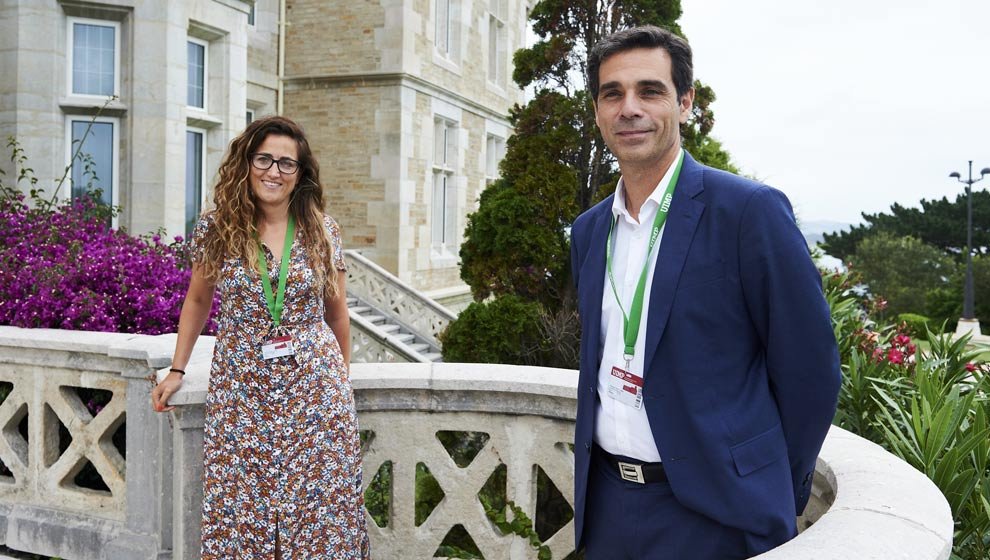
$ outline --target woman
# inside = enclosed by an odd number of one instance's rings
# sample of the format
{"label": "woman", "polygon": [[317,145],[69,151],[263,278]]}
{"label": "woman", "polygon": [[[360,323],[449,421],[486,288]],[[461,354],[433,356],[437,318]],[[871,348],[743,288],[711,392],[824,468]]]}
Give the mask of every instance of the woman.
{"label": "woman", "polygon": [[181,314],[171,372],[152,392],[153,408],[160,412],[172,410],[167,400],[180,386],[193,346],[208,319],[215,289],[221,293],[219,324],[206,404],[202,549],[203,559],[251,558],[334,559],[368,558],[368,545],[363,508],[359,434],[348,372],[350,348],[343,258],[337,222],[323,214],[324,203],[318,167],[300,126],[281,116],[255,120],[232,143],[220,167],[214,198],[215,207],[198,222],[191,240],[193,272]]}

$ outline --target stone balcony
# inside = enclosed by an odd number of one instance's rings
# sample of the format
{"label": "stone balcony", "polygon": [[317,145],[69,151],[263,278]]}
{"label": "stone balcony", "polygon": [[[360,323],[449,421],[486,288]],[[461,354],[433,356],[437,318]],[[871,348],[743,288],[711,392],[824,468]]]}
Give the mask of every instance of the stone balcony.
{"label": "stone balcony", "polygon": [[[167,416],[153,413],[149,406],[150,377],[168,365],[175,335],[147,336],[0,327],[0,386],[10,390],[0,406],[0,500],[0,541],[13,549],[74,560],[198,558],[202,463],[203,411],[212,339],[202,337],[181,392],[172,399],[178,408]],[[538,521],[541,489],[554,488],[559,501],[572,502],[572,440],[576,378],[574,371],[499,365],[425,364],[354,364],[352,373],[364,442],[364,486],[382,483],[381,472],[390,472],[385,515],[368,521],[374,558],[431,558],[454,527],[468,534],[485,558],[536,558],[536,550],[520,537],[501,534],[489,520],[477,494],[500,468],[504,474],[504,496]],[[812,501],[801,524],[804,530],[796,539],[757,558],[764,560],[892,559],[943,560],[950,557],[953,524],[947,503],[926,477],[875,445],[838,428],[832,428],[817,464]],[[420,525],[415,524],[416,478],[424,466],[435,479],[444,496]],[[437,433],[475,433],[480,444],[466,464],[455,462]],[[573,523],[564,521],[543,540],[558,560],[573,552]],[[94,414],[83,398],[97,393],[110,400]],[[81,482],[97,477],[100,484]]]}

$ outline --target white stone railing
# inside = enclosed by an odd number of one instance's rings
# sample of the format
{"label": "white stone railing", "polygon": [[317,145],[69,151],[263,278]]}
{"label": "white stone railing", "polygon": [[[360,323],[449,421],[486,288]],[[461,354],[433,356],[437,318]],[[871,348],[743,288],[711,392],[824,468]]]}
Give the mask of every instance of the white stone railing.
{"label": "white stone railing", "polygon": [[385,332],[376,325],[353,311],[349,311],[351,323],[351,363],[357,363],[428,362],[424,355],[411,349],[408,345],[390,333]]}
{"label": "white stone railing", "polygon": [[[168,365],[175,335],[152,337],[0,327],[0,382],[13,383],[13,391],[0,407],[0,459],[12,468],[14,481],[0,481],[0,541],[13,549],[73,559],[198,559],[202,469],[203,412],[212,340],[203,336],[194,353],[183,388],[171,401],[178,407],[167,416],[150,412],[148,374]],[[534,558],[537,552],[519,537],[500,534],[488,520],[476,495],[499,465],[505,465],[505,495],[535,519],[538,475],[570,504],[572,500],[572,455],[568,445],[573,429],[576,373],[566,370],[478,364],[354,364],[352,374],[361,426],[367,437],[364,459],[366,489],[382,464],[391,463],[390,507],[384,528],[368,518],[374,558],[430,558],[453,526],[463,527],[486,558]],[[945,560],[951,550],[952,520],[947,503],[929,479],[875,445],[834,427],[818,460],[812,502],[802,526],[812,525],[794,540],[758,558],[765,560],[891,559]],[[466,467],[458,467],[436,437],[439,431],[485,433],[484,444]],[[445,495],[423,524],[415,525],[416,464],[424,463]],[[66,393],[66,386],[94,387],[112,392],[111,404],[89,421]],[[81,457],[87,457],[107,483],[110,496],[72,487],[70,482]],[[107,446],[122,405],[127,423],[125,468],[119,468]],[[573,550],[572,524],[567,522],[546,541],[557,560]],[[65,424],[74,441],[51,462],[58,425]],[[26,411],[29,437],[23,444],[14,436]]]}
{"label": "white stone railing", "polygon": [[386,313],[390,318],[438,349],[440,345],[437,337],[456,316],[451,312],[354,250],[347,250],[345,253],[348,265],[347,287],[349,292],[366,303],[381,307],[379,311]]}
{"label": "white stone railing", "polygon": [[[123,559],[156,558],[159,551],[170,547],[171,490],[162,470],[172,463],[169,424],[149,409],[148,396],[151,384],[148,355],[165,356],[169,343],[159,338],[112,333],[77,332],[0,326],[0,382],[11,384],[10,392],[0,405],[0,459],[13,475],[0,477],[0,543],[17,550],[72,559],[118,558]],[[103,391],[110,401],[94,415],[79,396],[79,392]],[[102,481],[103,489],[95,489],[78,475],[86,467],[88,481]]]}

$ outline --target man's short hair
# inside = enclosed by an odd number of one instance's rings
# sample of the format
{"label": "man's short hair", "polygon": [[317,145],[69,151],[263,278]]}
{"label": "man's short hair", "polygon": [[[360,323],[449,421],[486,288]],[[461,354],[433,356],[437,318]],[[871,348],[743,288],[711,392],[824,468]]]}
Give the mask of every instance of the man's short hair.
{"label": "man's short hair", "polygon": [[662,48],[670,55],[672,63],[672,76],[679,101],[693,87],[693,74],[692,51],[686,40],[665,29],[656,26],[648,25],[618,31],[602,39],[592,48],[588,58],[588,80],[590,92],[596,103],[599,91],[599,72],[602,61],[616,54],[638,48]]}

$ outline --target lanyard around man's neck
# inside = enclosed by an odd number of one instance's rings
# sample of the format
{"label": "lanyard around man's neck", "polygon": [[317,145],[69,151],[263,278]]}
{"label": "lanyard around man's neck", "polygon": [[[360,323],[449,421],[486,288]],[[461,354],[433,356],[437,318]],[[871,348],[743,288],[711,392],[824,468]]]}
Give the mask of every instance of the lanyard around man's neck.
{"label": "lanyard around man's neck", "polygon": [[650,255],[668,215],[672,195],[677,183],[683,160],[683,155],[679,154],[676,166],[667,185],[654,219],[643,268],[632,301],[628,316],[623,308],[616,286],[612,266],[613,237],[618,216],[614,218],[611,224],[606,248],[607,266],[607,271],[612,290],[624,319],[624,350],[623,355],[627,370],[634,356],[642,315],[643,302],[650,261]]}
{"label": "lanyard around man's neck", "polygon": [[258,240],[258,262],[268,310],[273,320],[274,327],[279,327],[284,306],[284,300],[287,276],[288,264],[295,231],[295,221],[290,212],[284,240],[283,249],[279,267],[279,278],[276,292],[274,296],[268,272],[267,260],[260,240]]}

